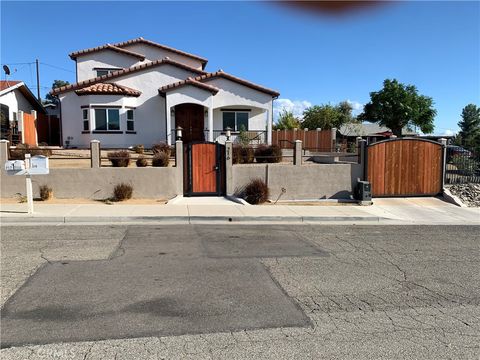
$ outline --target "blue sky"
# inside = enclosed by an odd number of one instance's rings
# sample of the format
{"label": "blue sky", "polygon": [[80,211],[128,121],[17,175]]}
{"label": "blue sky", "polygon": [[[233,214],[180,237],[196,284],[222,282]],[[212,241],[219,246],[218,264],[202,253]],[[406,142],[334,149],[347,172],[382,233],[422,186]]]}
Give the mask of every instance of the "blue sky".
{"label": "blue sky", "polygon": [[112,42],[122,41],[139,36],[209,58],[207,70],[214,71],[220,68],[235,75],[275,89],[282,93],[276,107],[286,106],[298,113],[311,104],[334,103],[348,99],[358,108],[369,100],[369,92],[380,89],[385,78],[396,78],[402,82],[416,85],[422,94],[433,97],[438,113],[435,122],[437,135],[456,130],[462,108],[469,103],[480,104],[480,3],[476,1],[466,2],[398,2],[338,16],[299,11],[273,2],[143,2],[9,2],[1,1],[1,62],[17,70],[10,78],[23,80],[36,92],[34,65],[29,63],[40,60],[41,91],[43,96],[56,78],[75,82],[74,63],[68,56],[69,52]]}

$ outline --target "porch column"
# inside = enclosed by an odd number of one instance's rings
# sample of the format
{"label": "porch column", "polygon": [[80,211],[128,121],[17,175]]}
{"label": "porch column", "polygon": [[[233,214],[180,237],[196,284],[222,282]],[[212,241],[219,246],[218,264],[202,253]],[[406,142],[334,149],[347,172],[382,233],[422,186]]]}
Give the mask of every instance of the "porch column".
{"label": "porch column", "polygon": [[172,144],[172,135],[171,116],[171,109],[170,107],[168,93],[165,97],[166,120],[166,137],[167,143],[170,147]]}
{"label": "porch column", "polygon": [[214,141],[213,124],[213,96],[210,96],[210,105],[208,108],[208,141],[212,142]]}
{"label": "porch column", "polygon": [[272,101],[272,110],[266,110],[267,114],[267,144],[270,145],[272,144],[272,137],[273,119],[273,99]]}

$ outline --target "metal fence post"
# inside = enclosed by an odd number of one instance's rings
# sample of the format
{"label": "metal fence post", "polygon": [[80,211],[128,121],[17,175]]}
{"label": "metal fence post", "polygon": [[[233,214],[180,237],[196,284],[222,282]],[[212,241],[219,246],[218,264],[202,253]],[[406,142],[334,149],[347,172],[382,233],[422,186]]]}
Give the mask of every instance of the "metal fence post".
{"label": "metal fence post", "polygon": [[231,140],[227,140],[225,143],[225,160],[226,191],[226,195],[230,196],[234,194],[233,170],[233,145]]}
{"label": "metal fence post", "polygon": [[295,140],[294,147],[294,165],[302,165],[302,141],[300,140]]}
{"label": "metal fence post", "polygon": [[445,138],[440,138],[439,141],[442,145],[442,192],[445,186],[446,173],[447,147],[447,139]]}
{"label": "metal fence post", "polygon": [[91,168],[100,168],[101,166],[101,158],[100,145],[100,141],[98,140],[91,140],[90,143],[91,163]]}
{"label": "metal fence post", "polygon": [[367,180],[367,163],[368,159],[367,158],[367,147],[366,140],[362,139],[363,140],[359,140],[359,164],[361,164],[362,174],[362,180]]}
{"label": "metal fence post", "polygon": [[184,188],[183,190],[184,182],[184,160],[183,153],[184,155],[183,146],[183,141],[179,139],[175,141],[175,163],[177,175],[176,173],[177,182],[176,180],[177,186],[177,194],[179,195],[183,195],[184,193]]}

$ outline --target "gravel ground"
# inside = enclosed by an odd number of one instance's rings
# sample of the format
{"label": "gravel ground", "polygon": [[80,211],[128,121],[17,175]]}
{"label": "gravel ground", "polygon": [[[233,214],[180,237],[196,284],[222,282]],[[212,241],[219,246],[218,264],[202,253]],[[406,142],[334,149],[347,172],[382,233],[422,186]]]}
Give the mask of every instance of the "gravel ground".
{"label": "gravel ground", "polygon": [[447,186],[451,193],[459,198],[463,203],[469,207],[480,207],[480,184],[468,183],[470,184],[458,184]]}

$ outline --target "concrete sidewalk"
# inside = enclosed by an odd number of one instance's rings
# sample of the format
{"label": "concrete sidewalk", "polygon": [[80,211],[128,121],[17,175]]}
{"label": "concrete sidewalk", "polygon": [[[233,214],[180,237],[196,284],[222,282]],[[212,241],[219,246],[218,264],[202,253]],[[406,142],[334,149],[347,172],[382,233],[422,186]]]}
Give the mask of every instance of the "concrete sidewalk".
{"label": "concrete sidewalk", "polygon": [[343,205],[322,206],[302,205],[272,205],[250,206],[227,201],[216,203],[209,203],[205,199],[192,202],[156,205],[56,204],[35,203],[35,212],[32,216],[26,213],[26,204],[0,204],[0,218],[2,225],[45,223],[45,224],[66,223],[123,223],[127,224],[186,223],[298,223],[395,224],[480,224],[480,208],[461,208],[436,198],[394,198],[392,199],[376,199],[373,206]]}

